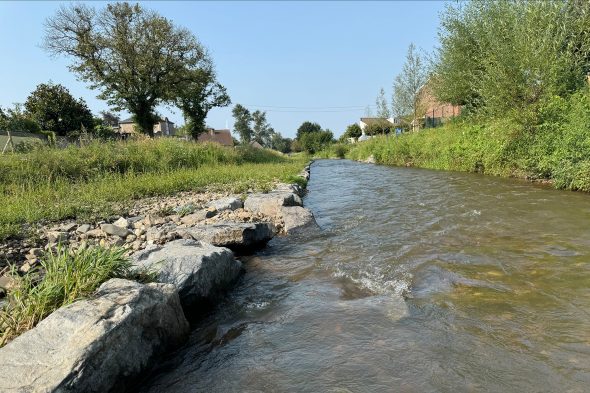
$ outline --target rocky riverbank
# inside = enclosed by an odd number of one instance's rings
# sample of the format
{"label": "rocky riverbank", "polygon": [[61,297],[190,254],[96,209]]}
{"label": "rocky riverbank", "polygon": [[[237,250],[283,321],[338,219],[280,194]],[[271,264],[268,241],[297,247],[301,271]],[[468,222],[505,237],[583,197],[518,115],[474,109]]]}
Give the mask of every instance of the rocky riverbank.
{"label": "rocky riverbank", "polygon": [[[45,247],[30,247],[19,270],[24,274],[37,267],[42,250],[61,244],[74,248],[87,244],[125,246],[136,269],[152,272],[156,282],[144,284],[122,279],[111,279],[103,284],[92,299],[81,300],[55,311],[35,327],[0,349],[0,392],[45,392],[49,391],[82,392],[122,391],[161,355],[177,347],[189,334],[189,321],[202,304],[212,302],[236,280],[241,270],[241,262],[235,257],[262,246],[276,234],[286,234],[314,223],[312,214],[302,206],[303,189],[297,185],[277,184],[272,192],[234,195],[186,193],[162,200],[144,200],[126,215],[112,220],[94,223],[65,222],[44,230]],[[308,180],[310,170],[308,165],[301,175]]]}

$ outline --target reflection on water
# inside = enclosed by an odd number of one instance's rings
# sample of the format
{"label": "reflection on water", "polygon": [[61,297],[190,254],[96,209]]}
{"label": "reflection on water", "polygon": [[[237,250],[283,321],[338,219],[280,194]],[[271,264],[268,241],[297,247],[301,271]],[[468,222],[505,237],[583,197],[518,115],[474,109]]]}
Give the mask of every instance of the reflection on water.
{"label": "reflection on water", "polygon": [[555,191],[517,181],[466,174],[402,168],[390,168],[344,161],[320,161],[313,164],[306,206],[313,210],[320,227],[294,237],[273,239],[266,249],[245,261],[246,273],[224,303],[194,330],[188,344],[159,365],[140,391],[153,392],[587,392],[590,387],[590,195]]}

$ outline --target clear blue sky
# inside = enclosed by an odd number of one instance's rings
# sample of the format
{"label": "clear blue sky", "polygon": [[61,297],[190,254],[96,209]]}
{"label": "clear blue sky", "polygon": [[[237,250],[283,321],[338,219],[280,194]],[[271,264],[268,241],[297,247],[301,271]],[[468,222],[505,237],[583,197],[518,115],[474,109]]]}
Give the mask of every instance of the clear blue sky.
{"label": "clear blue sky", "polygon": [[[365,106],[374,104],[380,88],[385,87],[389,99],[393,79],[402,67],[407,47],[412,42],[429,53],[437,44],[438,14],[445,7],[443,2],[304,2],[145,2],[143,6],[157,11],[177,24],[191,30],[212,53],[220,82],[226,86],[234,104],[239,103],[253,109],[266,109],[268,119],[274,128],[285,136],[293,137],[298,126],[305,120],[314,121],[340,135],[346,127],[363,115]],[[84,97],[93,113],[108,109],[106,103],[96,99],[97,92],[91,90],[66,68],[70,61],[66,58],[52,59],[41,47],[44,19],[54,14],[60,2],[0,2],[0,51],[3,55],[0,64],[0,106],[5,107],[16,102],[23,102],[36,85],[50,80],[65,85],[75,97]],[[232,126],[231,108],[211,110],[207,120],[208,125],[217,128]],[[184,121],[177,109],[162,107],[158,111],[178,124]],[[93,2],[94,7],[101,7],[107,3]],[[348,107],[346,111],[332,107]]]}

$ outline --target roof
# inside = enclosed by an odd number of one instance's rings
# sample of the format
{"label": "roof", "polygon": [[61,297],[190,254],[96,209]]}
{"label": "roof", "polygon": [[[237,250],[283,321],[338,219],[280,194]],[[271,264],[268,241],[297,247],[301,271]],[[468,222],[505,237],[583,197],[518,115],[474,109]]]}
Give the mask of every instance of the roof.
{"label": "roof", "polygon": [[391,120],[389,119],[377,117],[362,117],[364,118],[360,118],[360,121],[368,125],[372,124],[381,123],[384,121],[391,123]]}
{"label": "roof", "polygon": [[217,130],[213,129],[209,129],[206,133],[199,134],[198,141],[203,142],[215,142],[225,146],[232,146],[234,145],[230,130],[228,129],[223,129]]}

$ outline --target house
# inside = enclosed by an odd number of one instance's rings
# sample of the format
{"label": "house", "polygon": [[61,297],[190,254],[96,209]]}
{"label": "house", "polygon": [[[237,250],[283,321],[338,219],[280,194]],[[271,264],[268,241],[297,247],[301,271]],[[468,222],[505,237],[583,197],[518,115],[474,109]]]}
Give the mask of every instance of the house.
{"label": "house", "polygon": [[383,125],[381,124],[393,125],[395,124],[395,120],[394,118],[390,118],[370,117],[362,117],[364,118],[360,118],[360,120],[358,124],[363,132],[364,132],[367,127],[373,125]]}
{"label": "house", "polygon": [[213,142],[218,143],[224,146],[232,146],[234,145],[230,130],[228,129],[224,129],[216,130],[210,127],[205,133],[201,133],[198,137],[198,142]]}
{"label": "house", "polygon": [[425,115],[413,122],[412,126],[413,130],[417,127],[431,128],[441,125],[444,121],[461,114],[461,106],[448,103],[444,103],[437,100],[434,95],[432,89],[432,80],[429,80],[426,84],[421,87],[418,93],[419,111]]}
{"label": "house", "polygon": [[[154,137],[171,136],[175,135],[176,131],[175,127],[173,122],[166,117],[165,119],[161,119],[156,123],[154,125],[153,129]],[[119,122],[119,127],[114,127],[114,131],[120,135],[124,140],[131,135],[137,133],[136,128],[136,123],[130,118]]]}

